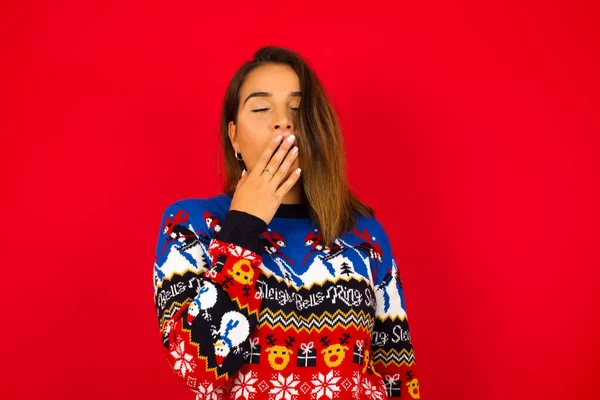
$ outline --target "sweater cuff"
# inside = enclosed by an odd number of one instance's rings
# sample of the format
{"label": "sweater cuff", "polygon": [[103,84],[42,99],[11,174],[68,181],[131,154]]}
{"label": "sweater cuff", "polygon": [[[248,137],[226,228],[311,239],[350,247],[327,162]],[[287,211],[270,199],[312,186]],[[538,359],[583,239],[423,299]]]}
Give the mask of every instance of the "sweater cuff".
{"label": "sweater cuff", "polygon": [[266,230],[267,226],[264,220],[254,215],[238,210],[229,210],[222,221],[221,230],[213,237],[219,241],[231,243],[254,252],[259,255],[262,253],[260,235]]}

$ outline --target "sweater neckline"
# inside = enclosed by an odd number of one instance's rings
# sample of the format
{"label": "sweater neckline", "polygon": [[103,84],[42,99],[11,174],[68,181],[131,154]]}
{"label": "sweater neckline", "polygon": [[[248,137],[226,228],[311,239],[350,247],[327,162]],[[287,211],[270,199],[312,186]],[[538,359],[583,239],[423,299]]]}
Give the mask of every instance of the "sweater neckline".
{"label": "sweater neckline", "polygon": [[281,204],[274,215],[274,218],[309,218],[309,209],[305,203],[300,203],[298,204]]}

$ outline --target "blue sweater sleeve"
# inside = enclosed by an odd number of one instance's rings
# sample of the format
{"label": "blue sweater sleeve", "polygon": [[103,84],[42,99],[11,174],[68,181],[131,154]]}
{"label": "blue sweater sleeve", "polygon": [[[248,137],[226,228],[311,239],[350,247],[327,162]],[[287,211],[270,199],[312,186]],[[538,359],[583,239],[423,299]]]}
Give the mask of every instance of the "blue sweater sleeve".
{"label": "blue sweater sleeve", "polygon": [[380,239],[382,258],[381,262],[377,268],[374,278],[376,301],[376,313],[371,346],[374,372],[382,377],[386,386],[387,399],[397,398],[420,399],[419,383],[415,367],[415,357],[408,322],[404,292],[399,270],[388,235],[382,227],[379,233]]}

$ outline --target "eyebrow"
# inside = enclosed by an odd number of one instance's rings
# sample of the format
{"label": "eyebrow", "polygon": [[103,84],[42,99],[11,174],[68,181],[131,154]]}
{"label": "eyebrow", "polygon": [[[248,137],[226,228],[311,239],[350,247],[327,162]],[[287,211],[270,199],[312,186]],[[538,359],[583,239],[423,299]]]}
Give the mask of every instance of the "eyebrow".
{"label": "eyebrow", "polygon": [[[273,95],[272,93],[268,92],[253,92],[245,99],[244,104],[251,98],[254,97],[272,97]],[[291,92],[289,93],[289,97],[301,97],[302,93],[302,91],[298,91],[296,92]]]}

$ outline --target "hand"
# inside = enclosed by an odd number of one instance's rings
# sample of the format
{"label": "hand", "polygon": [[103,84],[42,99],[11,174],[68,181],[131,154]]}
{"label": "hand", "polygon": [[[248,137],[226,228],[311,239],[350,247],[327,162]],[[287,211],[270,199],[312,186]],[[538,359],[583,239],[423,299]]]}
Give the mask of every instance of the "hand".
{"label": "hand", "polygon": [[[294,140],[294,136],[290,135],[279,147],[277,151],[278,142],[272,141],[261,155],[253,171],[244,173],[238,183],[230,205],[230,210],[236,210],[246,212],[260,218],[268,224],[272,220],[284,197],[299,179],[300,174],[293,171],[286,180],[282,183],[297,156],[297,147],[295,146],[288,152]],[[264,171],[266,167],[269,172]]]}

